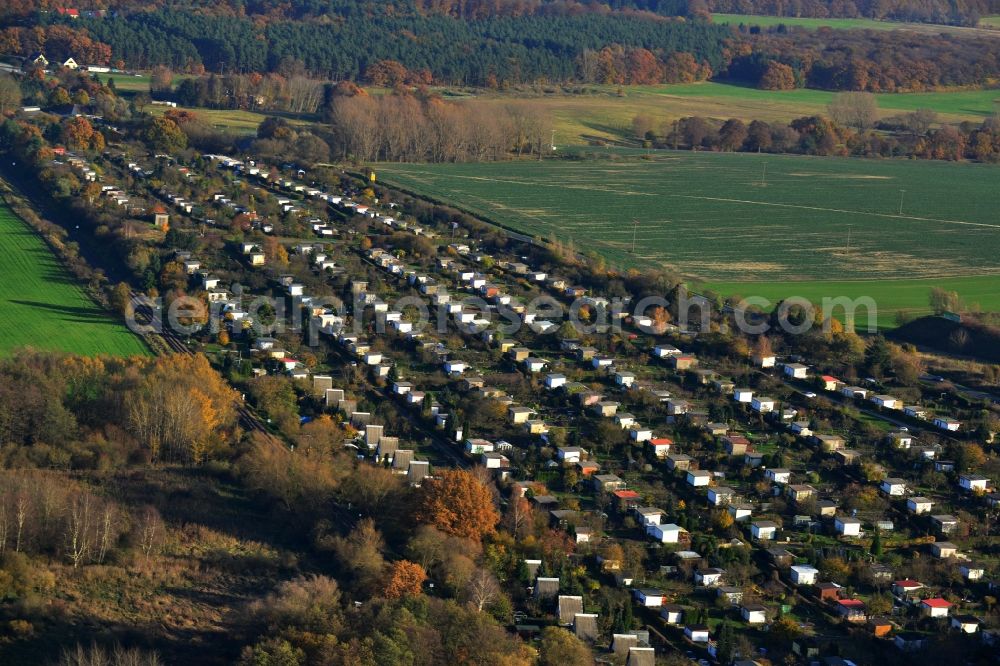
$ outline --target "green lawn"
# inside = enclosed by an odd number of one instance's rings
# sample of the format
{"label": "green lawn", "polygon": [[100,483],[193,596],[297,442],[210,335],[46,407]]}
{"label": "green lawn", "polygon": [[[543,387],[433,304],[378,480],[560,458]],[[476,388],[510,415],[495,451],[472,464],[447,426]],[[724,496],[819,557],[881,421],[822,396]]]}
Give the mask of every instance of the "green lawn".
{"label": "green lawn", "polygon": [[811,29],[826,27],[836,29],[865,29],[888,30],[898,29],[905,24],[861,18],[807,18],[738,14],[728,14],[712,13],[712,21],[717,24],[744,25],[754,25],[764,27],[783,25],[790,27],[801,27]]}
{"label": "green lawn", "polygon": [[[988,31],[975,28],[928,23],[902,22],[861,18],[821,18],[772,16],[741,14],[712,14],[714,24],[756,26],[767,28],[783,25],[790,28],[794,27],[814,30],[822,28],[837,29],[861,29],[889,31],[894,30],[902,30],[932,35],[944,34],[961,35],[990,36]],[[980,20],[979,28],[1000,27],[1000,17],[988,17]]]}
{"label": "green lawn", "polygon": [[[836,93],[811,89],[798,89],[787,91],[770,91],[722,83],[705,82],[703,83],[655,86],[638,86],[631,89],[640,94],[724,100],[739,104],[748,102],[769,105],[779,104],[800,109],[825,109]],[[880,110],[886,115],[923,108],[930,109],[942,114],[953,114],[959,116],[979,116],[984,118],[1000,111],[1000,90],[994,89],[977,90],[958,90],[906,93],[880,93],[875,95]]]}
{"label": "green lawn", "polygon": [[[708,289],[721,294],[753,295],[762,297],[773,303],[791,297],[801,297],[820,304],[824,297],[833,294],[854,299],[869,295],[879,304],[878,321],[880,326],[891,327],[896,323],[897,312],[915,316],[931,313],[927,297],[932,287],[939,287],[960,293],[969,305],[991,310],[1000,310],[1000,298],[997,293],[1000,282],[1000,278],[990,275],[931,279],[862,280],[782,282],[699,282],[694,285],[696,289]],[[864,310],[858,310],[859,321],[864,318]]]}
{"label": "green lawn", "polygon": [[[760,295],[773,301],[790,294],[818,300],[825,296],[870,296],[878,303],[880,324],[890,325],[898,310],[926,311],[929,287],[939,284],[959,291],[969,303],[977,302],[986,310],[1000,310],[1000,193],[1000,168],[985,165],[893,160],[868,160],[744,154],[655,152],[648,160],[631,155],[615,159],[559,160],[459,165],[379,165],[380,180],[457,205],[526,235],[573,240],[579,250],[597,250],[615,265],[669,267],[722,294]],[[635,231],[636,252],[630,251]]]}
{"label": "green lawn", "polygon": [[5,205],[0,204],[0,274],[4,278],[0,283],[0,355],[7,355],[17,348],[29,347],[88,355],[106,354],[119,356],[146,355],[150,352],[141,339],[97,307],[60,264],[41,238]]}
{"label": "green lawn", "polygon": [[[260,123],[267,118],[269,114],[240,110],[197,108],[186,108],[191,112],[214,127],[238,134],[255,134]],[[147,111],[155,115],[162,115],[172,108],[158,105],[147,107]],[[293,125],[307,125],[308,121],[290,117],[289,123]],[[186,107],[178,107],[179,110]]]}
{"label": "green lawn", "polygon": [[114,80],[116,90],[123,92],[143,92],[148,93],[150,89],[150,76],[145,74],[137,76],[120,73],[102,73],[98,75],[102,82],[107,82],[110,78]]}

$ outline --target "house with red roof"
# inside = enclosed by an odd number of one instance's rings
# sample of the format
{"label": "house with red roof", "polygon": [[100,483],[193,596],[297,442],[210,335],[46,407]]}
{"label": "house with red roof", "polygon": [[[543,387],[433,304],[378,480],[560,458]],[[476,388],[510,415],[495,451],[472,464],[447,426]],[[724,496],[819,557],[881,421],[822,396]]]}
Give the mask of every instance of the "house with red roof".
{"label": "house with red roof", "polygon": [[836,602],[837,611],[839,615],[849,622],[863,622],[866,618],[866,608],[864,602],[858,599],[841,599]]}
{"label": "house with red roof", "polygon": [[920,604],[920,608],[922,613],[929,617],[935,618],[948,617],[950,609],[953,604],[942,598],[931,598],[922,600]]}
{"label": "house with red roof", "polygon": [[825,390],[830,391],[837,391],[843,383],[837,378],[830,375],[823,375],[820,379],[822,383]]}
{"label": "house with red roof", "polygon": [[657,458],[664,458],[668,455],[673,442],[670,438],[662,437],[657,437],[648,441],[649,446],[650,446]]}
{"label": "house with red roof", "polygon": [[892,592],[899,596],[907,596],[912,594],[925,587],[923,584],[918,581],[910,579],[902,579],[894,582],[892,586]]}
{"label": "house with red roof", "polygon": [[615,490],[612,494],[616,499],[620,511],[628,511],[635,508],[639,505],[640,496],[638,492],[630,489],[621,489]]}

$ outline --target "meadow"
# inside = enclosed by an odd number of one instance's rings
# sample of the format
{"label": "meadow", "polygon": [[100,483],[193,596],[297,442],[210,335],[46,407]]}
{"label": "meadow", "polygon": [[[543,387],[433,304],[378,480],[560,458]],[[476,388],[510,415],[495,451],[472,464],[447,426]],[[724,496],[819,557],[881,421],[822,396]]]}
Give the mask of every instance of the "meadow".
{"label": "meadow", "polygon": [[823,18],[772,16],[743,14],[735,14],[713,13],[711,22],[724,25],[739,25],[769,27],[783,25],[789,27],[800,27],[810,29],[826,28],[837,29],[861,29],[892,30],[908,24],[863,18]]}
{"label": "meadow", "polygon": [[[631,126],[634,117],[644,115],[665,124],[681,117],[694,115],[718,119],[739,118],[745,121],[758,119],[774,123],[785,123],[802,116],[827,113],[827,107],[834,97],[834,92],[809,89],[770,91],[718,82],[617,87],[592,85],[579,87],[581,94],[571,94],[555,88],[548,94],[529,95],[525,93],[473,95],[455,99],[475,99],[502,107],[515,98],[528,99],[553,120],[558,145],[585,145],[599,140],[618,141],[632,138]],[[980,122],[1000,110],[1000,89],[965,89],[924,92],[876,94],[879,116],[884,118],[924,108],[938,112],[941,123]]]}
{"label": "meadow", "polygon": [[4,278],[0,283],[0,356],[8,355],[15,349],[29,347],[37,349],[62,351],[85,355],[102,354],[120,356],[147,355],[149,351],[141,339],[97,307],[59,262],[41,238],[5,205],[0,204],[0,273]]}
{"label": "meadow", "polygon": [[897,311],[924,312],[931,285],[946,286],[988,310],[1000,310],[1000,188],[995,187],[1000,169],[988,165],[724,153],[655,152],[644,156],[635,151],[593,159],[442,165],[379,165],[379,180],[458,206],[517,232],[536,237],[572,240],[578,250],[595,250],[619,267],[658,267],[676,270],[696,285],[726,294],[759,295],[774,301],[793,294],[818,300],[825,296],[872,296],[880,306],[880,323],[889,324]]}
{"label": "meadow", "polygon": [[[772,16],[741,14],[712,14],[712,21],[718,24],[740,26],[756,26],[767,28],[783,25],[789,28],[799,28],[814,30],[822,28],[837,29],[858,29],[890,31],[895,30],[902,30],[927,34],[948,34],[963,35],[974,34],[978,36],[991,34],[986,30],[975,28],[926,23],[902,22],[861,18],[823,18]],[[980,26],[986,28],[991,27],[990,19],[997,17],[989,17],[980,20]]]}

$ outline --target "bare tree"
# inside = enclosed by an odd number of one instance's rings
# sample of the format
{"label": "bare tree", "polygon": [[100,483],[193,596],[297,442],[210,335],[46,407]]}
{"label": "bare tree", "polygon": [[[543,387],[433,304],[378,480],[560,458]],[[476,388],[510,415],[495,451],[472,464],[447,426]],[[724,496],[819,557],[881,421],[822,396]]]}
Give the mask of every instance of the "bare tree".
{"label": "bare tree", "polygon": [[29,499],[27,493],[23,487],[17,496],[15,508],[15,521],[16,525],[15,540],[15,551],[20,553],[22,546],[22,538],[29,507]]}
{"label": "bare tree", "polygon": [[153,506],[148,506],[143,510],[140,521],[139,545],[144,557],[147,562],[154,551],[157,547],[160,541],[162,529],[160,516],[157,510]]}
{"label": "bare tree", "polygon": [[5,553],[8,536],[9,524],[6,505],[0,503],[0,557]]}
{"label": "bare tree", "polygon": [[88,493],[84,493],[79,496],[72,498],[66,510],[65,523],[66,551],[74,568],[78,568],[88,558],[92,545],[92,505],[91,498]]}
{"label": "bare tree", "polygon": [[863,92],[845,92],[836,94],[828,106],[828,111],[832,119],[840,125],[851,127],[860,132],[864,132],[873,127],[878,118],[878,108],[876,99],[871,93]]}
{"label": "bare tree", "polygon": [[98,564],[103,564],[108,551],[110,548],[117,532],[113,528],[117,516],[114,506],[110,504],[106,504],[101,511],[97,549],[98,548],[96,560]]}
{"label": "bare tree", "polygon": [[466,597],[470,605],[478,611],[482,612],[496,600],[501,593],[499,584],[491,572],[485,569],[479,569],[473,574],[466,587]]}

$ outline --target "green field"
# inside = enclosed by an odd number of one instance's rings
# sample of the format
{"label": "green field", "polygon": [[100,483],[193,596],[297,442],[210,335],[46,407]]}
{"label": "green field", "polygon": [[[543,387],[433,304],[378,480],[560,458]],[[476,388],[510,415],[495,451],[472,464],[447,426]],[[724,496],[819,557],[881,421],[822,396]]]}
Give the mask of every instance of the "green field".
{"label": "green field", "polygon": [[865,29],[888,30],[900,29],[905,24],[862,18],[809,18],[736,14],[730,14],[712,13],[712,22],[725,25],[754,25],[764,27],[783,25],[790,27],[801,27],[811,29],[817,29],[823,27],[838,29]]}
{"label": "green field", "polygon": [[[902,30],[927,34],[943,34],[985,36],[1000,36],[985,29],[927,23],[886,21],[863,18],[822,18],[771,16],[740,14],[712,14],[712,20],[716,23],[726,25],[760,26],[766,28],[782,25],[813,30],[821,28],[840,29],[861,29],[889,31],[894,30]],[[980,20],[980,28],[1000,27],[1000,17],[988,17]]]}
{"label": "green field", "polygon": [[145,355],[149,353],[145,344],[122,324],[113,320],[93,303],[57,260],[41,238],[5,205],[0,203],[0,287],[0,355],[8,355],[14,349],[28,347],[90,355],[104,354],[120,356]]}
{"label": "green field", "polygon": [[[1000,187],[1000,168],[985,165],[742,154],[657,152],[643,160],[634,155],[615,159],[566,160],[459,165],[380,165],[380,180],[456,205],[530,236],[571,238],[579,250],[596,250],[618,266],[655,266],[675,269],[695,282],[728,294],[761,295],[773,300],[790,294],[808,297],[869,295],[879,303],[884,324],[899,310],[926,309],[929,287],[941,283],[988,310],[1000,310]],[[634,231],[637,251],[631,252]]]}
{"label": "green field", "polygon": [[[632,119],[638,115],[645,115],[660,123],[667,123],[679,117],[695,115],[720,119],[736,117],[748,121],[755,119],[785,123],[802,116],[825,113],[834,96],[832,92],[808,89],[770,91],[716,82],[619,87],[611,86],[587,86],[588,94],[567,94],[563,92],[520,98],[529,100],[553,120],[558,145],[585,145],[597,139],[618,140],[632,137]],[[912,93],[885,93],[876,95],[880,118],[924,108],[938,112],[940,122],[956,124],[963,121],[978,123],[1000,110],[1000,89],[954,90]],[[463,98],[503,107],[518,95],[480,95]]]}
{"label": "green field", "polygon": [[[267,118],[269,114],[240,110],[177,107],[190,111],[210,125],[218,129],[226,130],[238,134],[255,134],[260,123]],[[160,106],[149,106],[146,111],[155,115],[163,115],[172,107]],[[309,122],[291,117],[288,122],[293,125],[305,125]]]}

